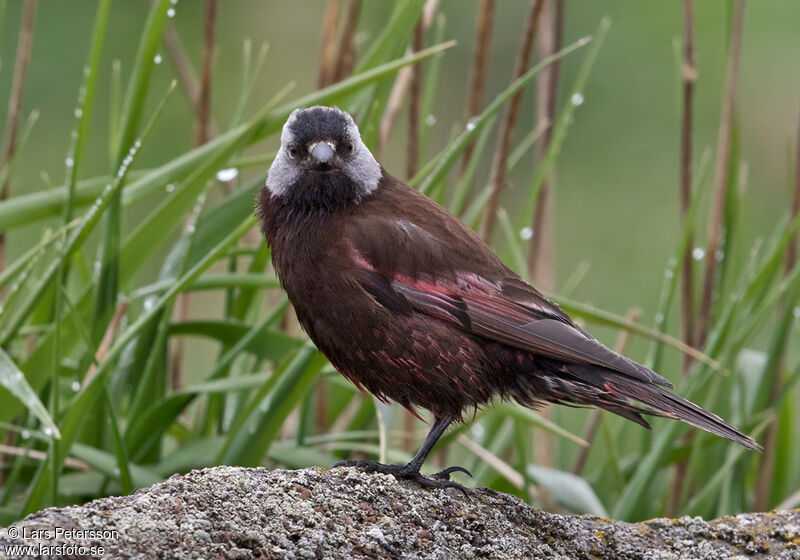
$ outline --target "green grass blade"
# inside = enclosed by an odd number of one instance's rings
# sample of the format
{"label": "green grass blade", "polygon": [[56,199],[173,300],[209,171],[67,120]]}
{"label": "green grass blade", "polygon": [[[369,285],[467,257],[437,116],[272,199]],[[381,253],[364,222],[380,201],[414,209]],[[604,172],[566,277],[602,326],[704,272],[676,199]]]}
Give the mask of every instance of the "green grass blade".
{"label": "green grass blade", "polygon": [[[678,244],[667,265],[664,282],[657,307],[654,323],[654,328],[660,332],[666,332],[666,322],[683,267],[683,256],[694,233],[696,216],[700,202],[705,192],[702,188],[706,181],[711,155],[710,150],[706,150],[699,166],[691,191],[693,195],[682,226]],[[664,344],[654,340],[649,349],[646,365],[652,369],[659,370]]]}
{"label": "green grass blade", "polygon": [[560,426],[542,416],[534,411],[519,405],[513,405],[509,403],[503,403],[494,408],[498,412],[519,420],[537,428],[544,430],[552,434],[569,440],[581,446],[587,446],[588,444],[584,439],[566,430]]}
{"label": "green grass blade", "polygon": [[408,183],[413,186],[417,186],[420,191],[425,193],[441,182],[460,156],[468,144],[472,143],[481,130],[501,109],[510,98],[529,83],[542,69],[557,60],[580,48],[590,42],[591,38],[583,38],[566,47],[557,53],[545,58],[512,83],[492,101],[482,113],[470,121],[464,131],[437,156],[432,166],[427,165],[413,178]]}
{"label": "green grass blade", "polygon": [[377,67],[381,64],[400,55],[408,44],[415,25],[421,14],[424,4],[424,0],[405,0],[394,3],[394,9],[388,22],[374,42],[369,50],[356,65],[355,73],[361,73]]}
{"label": "green grass blade", "polygon": [[[716,494],[727,476],[729,476],[732,470],[743,456],[748,450],[741,446],[729,446],[726,458],[724,462],[713,470],[713,475],[709,481],[698,491],[692,497],[683,510],[689,512],[696,512],[702,503]],[[767,418],[763,419],[755,429],[751,431],[749,435],[755,438],[759,437],[768,424],[774,419],[770,415]]]}
{"label": "green grass blade", "polygon": [[8,181],[13,174],[15,168],[18,163],[26,145],[30,135],[38,119],[40,114],[38,110],[32,110],[29,114],[25,122],[20,133],[16,149],[9,160],[5,161],[0,168],[0,192],[4,189]]}
{"label": "green grass blade", "polygon": [[[0,340],[0,346],[6,346],[43,296],[57,273],[78,247],[82,245],[112,201],[114,194],[119,191],[124,183],[129,165],[133,162],[138,154],[141,143],[134,145],[130,154],[130,162],[120,168],[113,183],[108,184],[101,195],[84,217],[80,226],[73,231],[62,250],[58,258],[51,262],[49,266],[36,285],[27,299],[21,306],[21,311],[11,318],[8,327]],[[156,110],[150,123],[143,135],[143,140],[147,137],[161,112],[169,95],[174,88],[174,81]]]}
{"label": "green grass blade", "polygon": [[68,154],[66,184],[68,193],[65,202],[63,217],[65,222],[71,221],[74,214],[75,197],[77,182],[83,162],[96,91],[96,87],[102,48],[111,0],[102,0],[98,5],[89,53],[88,60],[78,98],[78,102],[75,114],[75,127],[71,144]]}
{"label": "green grass blade", "polygon": [[275,372],[276,381],[271,391],[264,395],[239,429],[231,431],[224,453],[221,457],[223,463],[249,466],[259,464],[262,458],[268,451],[284,420],[308,390],[326,361],[310,343],[299,349],[293,359],[281,370]]}
{"label": "green grass blade", "polygon": [[574,86],[570,94],[570,102],[567,103],[553,129],[551,140],[544,158],[538,167],[530,188],[527,200],[523,207],[525,211],[518,226],[523,227],[531,223],[539,193],[546,178],[549,174],[566,136],[567,131],[573,119],[574,110],[583,102],[583,92],[592,68],[611,23],[610,17],[604,17],[600,24],[591,48],[587,54],[578,72]]}
{"label": "green grass blade", "polygon": [[31,387],[22,372],[4,350],[0,347],[0,385],[1,385],[24,404],[28,411],[38,418],[43,425],[52,432],[52,437],[61,438],[60,432],[47,410],[38,397],[36,393]]}
{"label": "green grass blade", "polygon": [[[303,340],[276,330],[268,329],[254,330],[249,326],[233,320],[227,321],[188,321],[171,324],[169,332],[170,336],[200,336],[216,340],[232,347],[241,340],[246,340],[240,350],[250,352],[262,360],[277,361],[281,360],[287,352],[300,346]],[[281,305],[277,308],[281,310],[286,306]]]}
{"label": "green grass blade", "polygon": [[[439,83],[439,79],[443,55],[437,55],[431,59],[427,65],[428,67],[425,73],[422,96],[421,111],[422,122],[420,127],[419,148],[421,157],[425,154],[428,142],[429,133],[436,120],[433,111],[434,104]],[[438,13],[434,22],[433,37],[433,43],[437,44],[444,41],[445,24],[445,18],[444,14]]]}
{"label": "green grass blade", "polygon": [[605,325],[628,331],[643,337],[660,342],[690,356],[714,369],[720,369],[719,363],[709,355],[690,347],[683,342],[671,336],[641,324],[590,305],[574,301],[555,294],[546,294],[551,299],[569,314],[584,318],[598,324]]}
{"label": "green grass blade", "polygon": [[105,408],[108,412],[109,421],[113,441],[116,453],[116,462],[119,474],[119,480],[124,494],[130,494],[133,490],[133,485],[127,451],[124,441],[121,436],[119,426],[118,415],[110,394],[106,385],[103,392],[105,399]]}
{"label": "green grass blade", "polygon": [[[72,447],[72,455],[88,464],[94,469],[107,477],[118,481],[122,484],[121,474],[117,472],[117,460],[114,455],[108,453],[102,450],[76,442]],[[130,464],[130,481],[131,487],[139,488],[147,487],[162,481],[163,477],[153,471],[149,468],[141,465]]]}
{"label": "green grass blade", "polygon": [[453,197],[449,206],[457,215],[461,216],[465,210],[464,206],[466,202],[477,168],[479,162],[494,126],[497,117],[494,116],[487,122],[474,146],[470,160],[460,180],[455,189]]}
{"label": "green grass blade", "polygon": [[[403,67],[425,59],[453,46],[454,42],[450,41],[398,59],[309,94],[276,109],[268,115],[260,114],[247,123],[216,137],[205,144],[186,153],[146,173],[130,173],[135,179],[123,190],[123,204],[132,203],[149,195],[163,192],[166,185],[187,177],[212,156],[232,142],[243,140],[243,146],[248,146],[280,130],[291,111],[298,107],[320,104],[333,104],[340,103],[349,96],[376,81],[399,70]],[[0,202],[0,229],[15,227],[56,215],[60,212],[66,197],[66,187],[61,186],[45,192],[16,197]],[[104,187],[109,181],[104,178],[95,178],[78,184],[76,203],[84,204],[92,201],[102,193]]]}
{"label": "green grass blade", "polygon": [[119,168],[133,145],[137,135],[138,128],[150,83],[150,78],[154,62],[154,58],[160,45],[164,27],[168,18],[167,12],[171,4],[171,0],[158,0],[151,10],[143,29],[136,57],[131,74],[131,79],[127,89],[121,115],[121,128],[118,141],[115,147],[114,168]]}

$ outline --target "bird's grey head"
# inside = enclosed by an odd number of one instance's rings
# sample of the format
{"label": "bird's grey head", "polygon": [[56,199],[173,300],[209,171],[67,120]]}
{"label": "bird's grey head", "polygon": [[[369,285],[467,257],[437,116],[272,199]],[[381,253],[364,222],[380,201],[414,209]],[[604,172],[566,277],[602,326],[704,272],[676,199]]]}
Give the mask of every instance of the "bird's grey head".
{"label": "bird's grey head", "polygon": [[316,106],[309,108],[295,110],[284,125],[281,136],[281,146],[270,168],[266,185],[272,195],[284,199],[287,203],[317,209],[333,209],[359,202],[377,188],[381,177],[381,168],[361,139],[357,125],[348,113],[333,107]]}

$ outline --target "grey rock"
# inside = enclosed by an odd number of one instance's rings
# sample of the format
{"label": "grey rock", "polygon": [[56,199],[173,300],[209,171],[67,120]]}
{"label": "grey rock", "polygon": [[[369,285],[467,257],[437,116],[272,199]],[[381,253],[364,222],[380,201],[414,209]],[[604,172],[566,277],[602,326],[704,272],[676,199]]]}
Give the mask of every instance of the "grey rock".
{"label": "grey rock", "polygon": [[[674,560],[754,558],[800,559],[800,510],[736,515],[709,521],[700,518],[658,519],[640,523],[627,523],[587,516],[557,515],[534,509],[514,497],[486,489],[470,490],[467,496],[455,489],[430,490],[380,474],[365,474],[352,469],[308,469],[293,471],[252,468],[216,467],[177,476],[128,496],[103,498],[81,506],[45,509],[0,532],[0,557],[23,558],[25,553],[14,554],[9,545],[73,546],[52,556],[67,558],[86,557],[77,547],[102,547],[106,558],[137,558],[312,559],[316,558],[459,559],[497,558]],[[37,529],[53,531],[57,528],[89,530],[84,535],[46,537],[32,533]]]}

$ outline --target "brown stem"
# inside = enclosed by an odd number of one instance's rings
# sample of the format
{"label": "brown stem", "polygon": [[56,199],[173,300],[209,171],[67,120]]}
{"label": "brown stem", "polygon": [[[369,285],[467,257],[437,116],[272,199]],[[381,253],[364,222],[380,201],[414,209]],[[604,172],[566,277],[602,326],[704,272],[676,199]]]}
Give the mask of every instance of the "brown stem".
{"label": "brown stem", "polygon": [[[769,507],[775,461],[776,446],[778,433],[778,422],[774,420],[767,426],[763,441],[764,445],[764,452],[759,463],[756,482],[754,507],[761,507],[764,511]],[[800,213],[800,123],[798,128],[793,196],[791,206],[791,216],[793,221]],[[784,275],[788,276],[794,268],[797,258],[797,237],[795,233],[791,239],[786,251]],[[785,364],[785,354],[781,360],[778,371],[770,388],[770,406],[774,405],[783,383]]]}
{"label": "brown stem", "polygon": [[[693,0],[683,0],[684,28],[682,82],[683,80],[680,167],[680,209],[682,223],[686,220],[691,199],[692,157],[693,92],[697,75],[694,50],[694,21]],[[681,311],[684,342],[691,347],[697,342],[694,321],[694,285],[693,260],[691,254],[694,236],[688,238],[683,257],[681,284],[682,306]],[[688,461],[684,460],[677,463],[673,476],[673,484],[676,491],[671,493],[665,510],[673,515],[679,511],[682,491],[688,470]],[[691,356],[683,354],[682,377],[686,378],[693,361]],[[715,263],[714,253],[707,253],[707,262]],[[729,146],[724,152],[729,153]],[[711,301],[709,296],[709,312]]]}
{"label": "brown stem", "polygon": [[[482,236],[487,243],[491,243],[499,205],[502,188],[505,181],[506,163],[511,146],[512,135],[517,119],[522,98],[523,90],[519,90],[511,99],[504,116],[492,162],[490,177],[490,194],[481,229]],[[529,65],[534,40],[543,5],[543,0],[533,0],[518,52],[515,60],[512,78],[512,82],[522,76]]]}
{"label": "brown stem", "polygon": [[[207,142],[210,134],[213,57],[215,42],[215,31],[217,16],[217,0],[206,0],[204,22],[202,71],[196,108],[195,123],[196,136],[194,143],[198,146]],[[185,352],[185,341],[183,337],[177,337],[172,344],[172,351],[169,361],[170,385],[173,390],[178,390],[183,386],[182,377],[182,365]],[[183,292],[178,298],[176,305],[177,320],[181,322],[188,320],[190,314],[191,296],[189,292]],[[189,221],[191,213],[184,216],[184,225]]]}
{"label": "brown stem", "polygon": [[333,82],[337,82],[345,78],[351,74],[355,64],[355,37],[362,4],[362,0],[350,0],[346,9],[344,24],[341,34],[333,78]]}
{"label": "brown stem", "polygon": [[[20,30],[15,57],[15,62],[7,113],[7,119],[4,134],[5,153],[2,166],[8,165],[15,152],[24,87],[32,49],[35,21],[37,9],[37,0],[25,0],[20,26]],[[0,271],[5,269],[5,233],[0,231]],[[0,191],[0,200],[6,200],[10,193],[10,180],[7,180]]]}
{"label": "brown stem", "polygon": [[736,105],[738,79],[745,5],[745,0],[735,0],[726,73],[725,93],[722,101],[715,168],[715,193],[711,219],[708,228],[704,279],[700,307],[700,314],[695,339],[699,348],[705,344],[711,320],[711,313],[714,293],[717,258],[716,254],[720,250],[722,239],[722,224],[724,216],[725,202],[727,198],[729,177],[729,165],[733,118]]}
{"label": "brown stem", "polygon": [[[472,65],[470,86],[468,95],[466,116],[468,120],[479,114],[483,106],[483,98],[485,89],[495,8],[495,0],[481,0],[481,6],[478,18],[476,41],[476,48],[474,53]],[[471,142],[465,149],[462,157],[460,174],[463,175],[471,159],[474,146]]]}
{"label": "brown stem", "polygon": [[[381,118],[379,137],[375,152],[376,158],[380,161],[382,150],[387,142],[397,115],[399,113],[406,91],[411,83],[413,70],[418,67],[420,63],[415,65],[403,67],[398,73],[389,96],[384,112]],[[423,10],[421,21],[423,33],[429,28],[433,21],[433,17],[439,4],[439,0],[427,0]],[[409,48],[407,54],[411,53],[413,49]]]}
{"label": "brown stem", "polygon": [[[530,278],[545,290],[551,290],[554,286],[554,257],[552,233],[553,229],[553,203],[552,192],[555,180],[553,170],[543,182],[534,207],[534,214],[531,228],[533,233],[528,256],[528,273]],[[552,124],[555,120],[560,69],[560,61],[556,60],[553,64],[544,69],[540,79],[537,83],[538,94],[537,99],[538,123],[550,123],[545,129],[541,142],[537,144],[537,161],[541,163],[544,159],[551,142],[553,128]],[[553,21],[552,25],[543,25],[540,41],[540,58],[546,58],[561,49],[563,43],[565,0],[555,0],[555,18],[550,15],[551,10],[547,10],[547,19]]]}
{"label": "brown stem", "polygon": [[318,87],[321,88],[331,85],[336,53],[335,43],[336,39],[336,27],[340,4],[340,0],[328,0],[324,17],[323,30],[323,38],[320,53],[320,62],[318,78]]}
{"label": "brown stem", "polygon": [[211,87],[213,66],[214,42],[215,28],[217,16],[217,0],[206,0],[205,7],[203,54],[202,70],[196,120],[196,146],[202,145],[209,140],[209,127],[211,108]]}
{"label": "brown stem", "polygon": [[[588,445],[580,448],[578,455],[573,463],[572,472],[579,475],[583,472],[593,442],[597,434],[600,425],[601,415],[600,409],[593,409],[583,436]],[[619,334],[614,348],[617,353],[624,354],[629,345],[631,338],[631,332],[628,330],[622,330]],[[626,314],[625,318],[631,322],[637,322],[641,316],[641,308],[630,308]]]}
{"label": "brown stem", "polygon": [[[175,72],[178,82],[181,86],[196,115],[200,113],[201,99],[201,89],[200,80],[195,72],[189,57],[173,24],[169,24],[164,28],[163,41],[166,55]],[[212,117],[209,117],[208,130],[211,137],[218,134],[218,127]],[[150,0],[151,7],[159,0]]]}
{"label": "brown stem", "polygon": [[[422,68],[420,64],[416,64],[412,67],[411,74],[409,105],[409,116],[408,137],[406,167],[406,177],[411,179],[416,173],[418,168],[419,148],[419,130],[421,115],[422,77]],[[413,52],[418,52],[422,50],[424,45],[423,42],[424,35],[423,22],[419,21],[415,27],[412,43],[412,48]]]}
{"label": "brown stem", "polygon": [[109,351],[119,329],[122,318],[128,310],[129,303],[126,299],[118,303],[113,316],[106,330],[96,351],[94,363],[91,364],[82,382],[84,388],[88,385],[95,374],[97,369],[95,364],[101,364],[105,359]]}
{"label": "brown stem", "polygon": [[[684,40],[683,44],[684,56],[682,75],[683,82],[680,166],[680,202],[681,222],[685,223],[691,199],[692,167],[692,148],[693,98],[694,86],[697,76],[694,49],[694,27],[693,0],[683,0],[684,16]],[[693,260],[691,256],[693,237],[689,237],[683,256],[681,286],[682,302],[682,322],[684,341],[689,346],[694,346],[694,287]],[[683,355],[683,377],[687,375],[692,362],[691,356]]]}
{"label": "brown stem", "polygon": [[[393,125],[401,109],[406,92],[412,79],[412,67],[408,66],[401,69],[398,73],[389,96],[384,112],[381,118],[378,142],[375,151],[376,158],[380,161],[382,158],[382,152],[383,148],[387,143]],[[411,53],[409,48],[406,53]]]}
{"label": "brown stem", "polygon": [[[794,186],[793,196],[791,208],[791,214],[793,219],[800,214],[800,121],[798,124],[798,134],[797,138]],[[787,248],[785,267],[785,273],[788,274],[795,266],[797,259],[797,253],[798,243],[797,234],[793,235]]]}

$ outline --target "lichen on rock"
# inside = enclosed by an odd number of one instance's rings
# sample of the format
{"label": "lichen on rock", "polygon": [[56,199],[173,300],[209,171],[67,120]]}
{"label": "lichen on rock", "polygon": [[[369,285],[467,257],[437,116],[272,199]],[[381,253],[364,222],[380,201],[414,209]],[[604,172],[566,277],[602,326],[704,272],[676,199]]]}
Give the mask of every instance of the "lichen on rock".
{"label": "lichen on rock", "polygon": [[[274,558],[278,559],[345,558],[433,559],[512,558],[572,559],[579,558],[669,560],[673,559],[800,558],[800,511],[744,514],[707,521],[700,518],[658,519],[640,523],[625,523],[584,516],[557,515],[534,509],[514,497],[486,489],[470,490],[467,496],[455,489],[430,490],[380,474],[365,474],[353,469],[270,470],[263,468],[214,467],[179,475],[128,496],[103,498],[81,506],[45,509],[13,525],[16,531],[59,527],[114,530],[117,538],[87,539],[79,544],[103,546],[105,558]],[[0,530],[0,550],[11,544],[35,544],[32,539],[11,538],[8,528]],[[52,538],[43,544],[56,545]]]}

